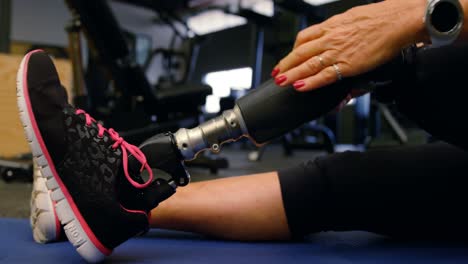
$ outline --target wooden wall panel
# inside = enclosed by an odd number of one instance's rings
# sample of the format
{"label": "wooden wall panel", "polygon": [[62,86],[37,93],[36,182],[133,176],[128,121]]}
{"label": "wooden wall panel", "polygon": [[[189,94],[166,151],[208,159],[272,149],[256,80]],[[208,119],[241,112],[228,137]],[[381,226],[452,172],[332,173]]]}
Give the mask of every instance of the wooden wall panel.
{"label": "wooden wall panel", "polygon": [[[23,56],[14,55],[0,54],[0,156],[5,157],[10,157],[30,152],[24,134],[19,118],[16,100],[16,75]],[[67,60],[53,59],[63,85],[68,88],[71,87],[72,79],[71,63]],[[69,90],[69,96],[71,96],[71,91]]]}

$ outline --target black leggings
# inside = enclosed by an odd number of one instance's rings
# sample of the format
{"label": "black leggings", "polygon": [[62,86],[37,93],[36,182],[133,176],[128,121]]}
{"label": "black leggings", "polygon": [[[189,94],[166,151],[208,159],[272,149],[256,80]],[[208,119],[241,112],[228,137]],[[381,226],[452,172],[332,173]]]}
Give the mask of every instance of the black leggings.
{"label": "black leggings", "polygon": [[434,143],[426,145],[402,147],[364,152],[349,152],[334,154],[305,163],[297,167],[279,171],[279,176],[285,209],[290,229],[294,237],[301,237],[307,234],[322,231],[332,231],[363,230],[397,237],[430,238],[439,239],[468,237],[468,157],[468,153],[445,143]]}

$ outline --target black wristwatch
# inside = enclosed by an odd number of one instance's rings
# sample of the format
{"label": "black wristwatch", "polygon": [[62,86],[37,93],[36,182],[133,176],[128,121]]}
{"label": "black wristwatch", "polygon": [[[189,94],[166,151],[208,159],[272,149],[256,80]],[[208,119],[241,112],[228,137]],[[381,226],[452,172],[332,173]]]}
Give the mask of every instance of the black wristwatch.
{"label": "black wristwatch", "polygon": [[424,21],[425,25],[431,39],[432,47],[438,47],[451,44],[457,39],[462,29],[464,20],[464,15],[462,7],[458,0],[427,0],[427,6]]}

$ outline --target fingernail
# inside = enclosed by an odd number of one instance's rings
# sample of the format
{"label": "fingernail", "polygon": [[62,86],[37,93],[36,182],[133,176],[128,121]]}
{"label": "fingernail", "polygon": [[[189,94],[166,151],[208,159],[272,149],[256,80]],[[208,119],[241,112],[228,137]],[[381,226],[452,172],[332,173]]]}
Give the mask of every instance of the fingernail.
{"label": "fingernail", "polygon": [[296,90],[301,88],[305,86],[305,82],[302,80],[301,80],[294,82],[294,83],[293,85]]}
{"label": "fingernail", "polygon": [[275,82],[278,86],[279,85],[287,80],[287,77],[285,75],[281,75],[277,77],[276,76]]}
{"label": "fingernail", "polygon": [[272,72],[271,71],[271,75],[272,77],[276,77],[280,71],[280,69],[278,68],[274,68]]}

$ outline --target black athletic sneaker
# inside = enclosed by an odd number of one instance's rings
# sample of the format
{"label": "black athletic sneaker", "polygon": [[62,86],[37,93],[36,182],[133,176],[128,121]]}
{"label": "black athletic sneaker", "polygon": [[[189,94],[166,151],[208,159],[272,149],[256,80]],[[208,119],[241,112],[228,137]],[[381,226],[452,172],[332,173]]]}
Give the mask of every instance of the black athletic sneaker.
{"label": "black athletic sneaker", "polygon": [[[90,262],[98,262],[111,253],[115,247],[134,236],[148,230],[148,213],[151,207],[138,206],[138,197],[126,197],[129,203],[122,202],[122,192],[127,196],[139,194],[149,186],[155,186],[152,180],[152,172],[146,161],[145,157],[138,148],[125,142],[114,130],[104,128],[82,110],[74,109],[68,102],[66,90],[62,87],[53,62],[45,52],[38,50],[29,53],[24,57],[17,75],[17,97],[21,120],[34,157],[46,182],[47,187],[51,192],[50,196],[56,204],[56,211],[67,237],[82,257]],[[128,155],[135,157],[141,163],[135,168],[128,168]],[[148,171],[150,178],[145,184],[137,174],[144,168]],[[130,190],[121,190],[122,186],[130,186]]]}

